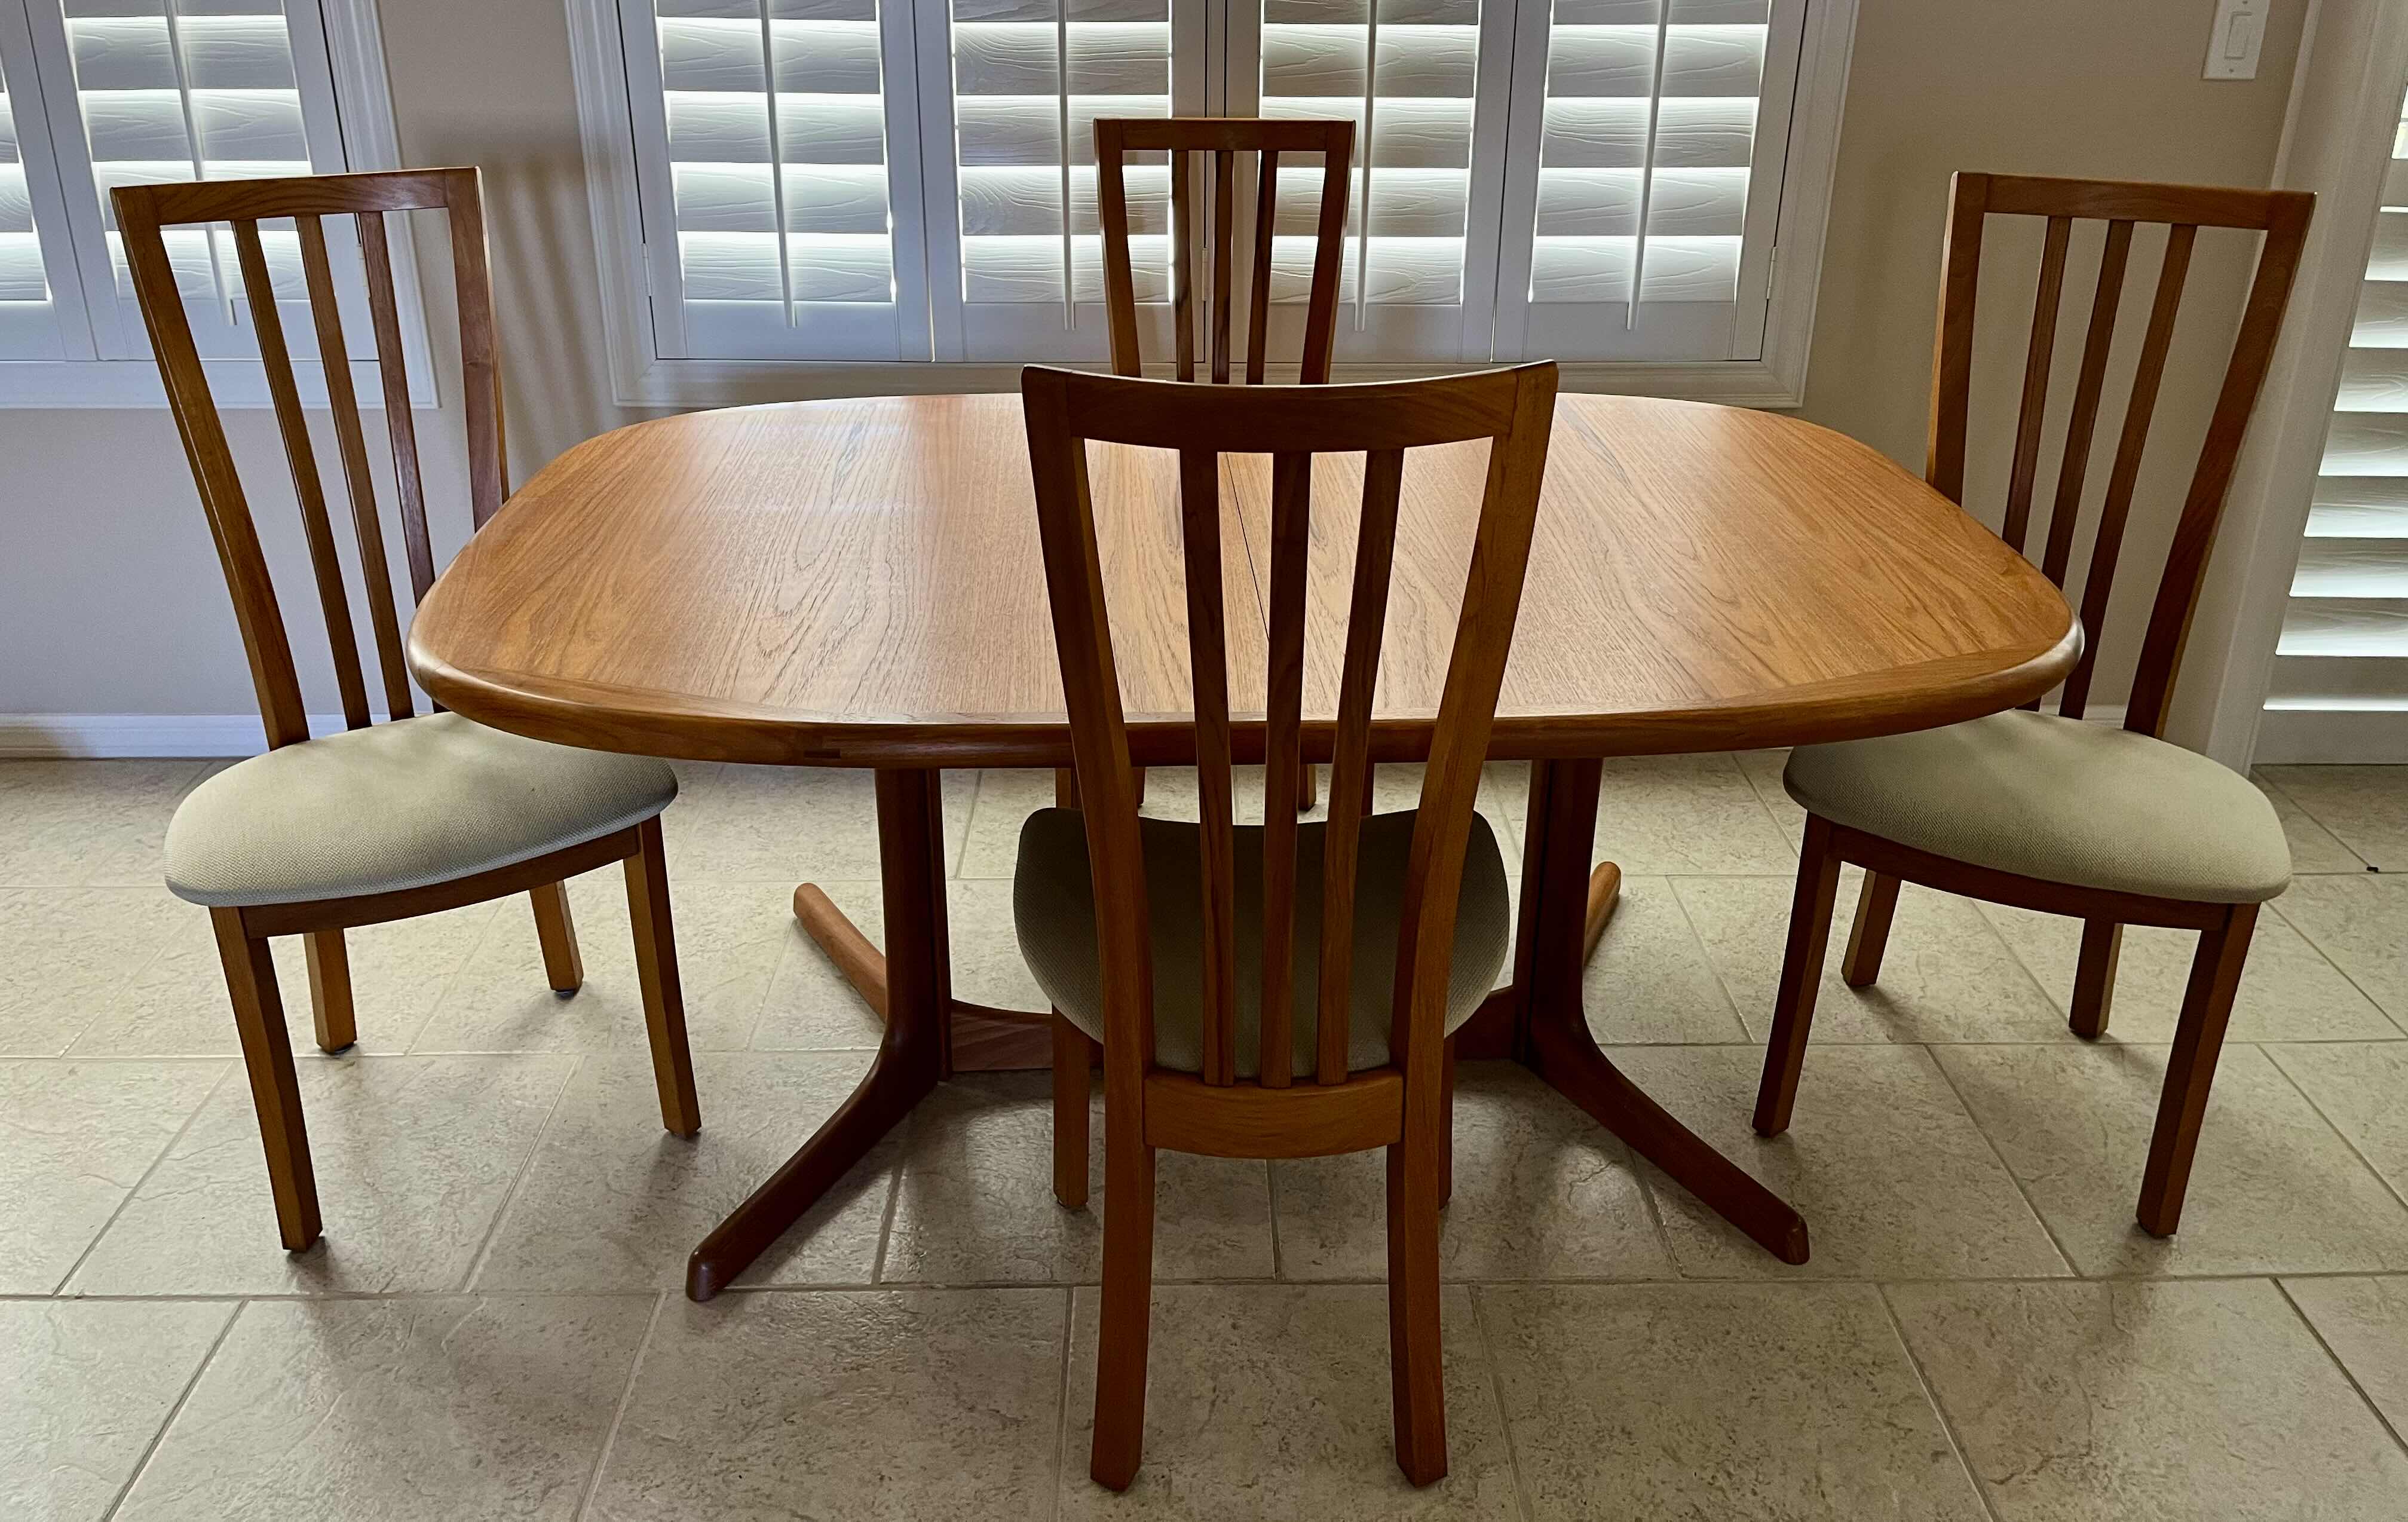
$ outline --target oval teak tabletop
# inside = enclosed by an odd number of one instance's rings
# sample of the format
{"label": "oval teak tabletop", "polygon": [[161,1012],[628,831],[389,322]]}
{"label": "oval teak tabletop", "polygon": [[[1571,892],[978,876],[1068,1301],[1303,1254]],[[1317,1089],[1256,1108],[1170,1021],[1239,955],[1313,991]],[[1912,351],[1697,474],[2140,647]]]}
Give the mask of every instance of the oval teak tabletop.
{"label": "oval teak tabletop", "polygon": [[[827,765],[1068,766],[1069,758],[1017,395],[995,395],[811,401],[694,413],[631,425],[580,444],[537,474],[464,550],[421,607],[408,642],[411,667],[437,699],[494,726],[565,743],[690,758]],[[2080,651],[2072,612],[2040,572],[1942,496],[1864,444],[1793,418],[1665,399],[1568,395],[1559,398],[1536,544],[1491,747],[1498,757],[1592,756],[1791,744],[1926,727],[2001,710],[2037,696],[2066,675]],[[1179,760],[1189,697],[1174,455],[1091,445],[1091,470],[1125,699],[1140,763]],[[1421,754],[1454,627],[1487,447],[1472,443],[1410,454],[1378,704],[1380,759]],[[1224,463],[1232,711],[1262,711],[1268,458],[1232,457]],[[1307,721],[1334,710],[1361,457],[1330,455],[1315,466]]]}

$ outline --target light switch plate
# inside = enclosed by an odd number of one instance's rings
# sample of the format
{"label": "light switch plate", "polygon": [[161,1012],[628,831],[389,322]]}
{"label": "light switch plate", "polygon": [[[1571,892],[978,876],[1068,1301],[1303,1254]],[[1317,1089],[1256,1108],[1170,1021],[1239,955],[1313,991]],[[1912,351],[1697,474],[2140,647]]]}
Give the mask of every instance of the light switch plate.
{"label": "light switch plate", "polygon": [[2209,42],[2203,78],[2210,80],[2256,79],[2271,0],[2219,0]]}

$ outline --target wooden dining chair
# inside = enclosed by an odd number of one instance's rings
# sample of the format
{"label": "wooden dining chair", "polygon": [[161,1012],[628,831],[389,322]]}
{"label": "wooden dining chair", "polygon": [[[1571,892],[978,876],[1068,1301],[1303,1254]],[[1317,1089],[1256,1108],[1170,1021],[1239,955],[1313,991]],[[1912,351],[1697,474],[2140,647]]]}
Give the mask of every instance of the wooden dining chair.
{"label": "wooden dining chair", "polygon": [[[573,995],[583,980],[564,880],[624,860],[638,973],[665,1127],[685,1136],[700,1127],[673,942],[659,815],[678,790],[666,763],[524,739],[441,711],[415,714],[375,485],[350,365],[320,364],[351,515],[387,722],[374,722],[344,575],[262,231],[263,220],[290,219],[319,355],[348,354],[324,219],[354,217],[394,463],[403,549],[415,598],[423,598],[435,577],[385,217],[388,212],[446,210],[457,294],[472,524],[480,528],[506,498],[499,377],[478,170],[446,169],[120,187],[111,198],[148,332],[228,583],[271,748],[205,781],[177,808],[165,841],[167,884],[179,897],[209,907],[260,1125],[281,1240],[297,1252],[322,1234],[318,1197],[269,937],[303,936],[319,1046],[338,1052],[355,1040],[344,930],[526,892],[552,988]],[[163,227],[227,223],[297,503],[347,728],[313,739],[283,613],[163,237]]]}
{"label": "wooden dining chair", "polygon": [[[1040,810],[1024,825],[1014,883],[1015,926],[1025,960],[1055,1007],[1104,1050],[1107,1209],[1091,1474],[1116,1490],[1135,1478],[1143,1437],[1156,1149],[1266,1159],[1386,1148],[1393,1408],[1398,1463],[1411,1481],[1426,1485],[1447,1472],[1436,1257],[1444,1142],[1444,1043],[1488,993],[1512,939],[1507,885],[1498,844],[1473,806],[1523,585],[1552,420],[1556,368],[1548,363],[1450,379],[1311,388],[1211,388],[1029,368],[1022,385],[1044,563],[1075,754],[1080,809]],[[1262,742],[1271,797],[1291,786],[1300,764],[1313,455],[1367,452],[1325,825],[1270,809],[1262,826],[1235,826],[1219,483],[1222,453],[1271,453],[1268,694]],[[1090,441],[1177,450],[1199,788],[1199,822],[1140,819],[1086,470]],[[1407,449],[1480,438],[1491,442],[1486,486],[1418,809],[1370,816],[1369,735]],[[1077,1168],[1084,1193],[1086,1084],[1076,1084]]]}
{"label": "wooden dining chair", "polygon": [[[2030,527],[2068,251],[2076,221],[2105,221],[2097,292],[2092,297],[2040,565],[2059,588],[2068,588],[2084,501],[2087,455],[2103,392],[2136,223],[2165,223],[2164,251],[2082,580],[2079,615],[2087,644],[2052,714],[2022,709],[1921,733],[1798,748],[1784,784],[1809,814],[1755,1127],[1769,1137],[1789,1126],[1842,863],[1864,868],[1863,888],[1842,973],[1853,987],[1876,982],[1901,881],[2084,921],[2069,1024],[2086,1040],[2104,1034],[2123,925],[2139,924],[2200,931],[2155,1126],[2137,1212],[2142,1227],[2159,1237],[2176,1230],[2205,1105],[2258,906],[2287,886],[2291,861],[2272,808],[2245,777],[2158,738],[2240,447],[2278,336],[2315,201],[2305,193],[1960,173],[1955,178],[1944,249],[1927,480],[1951,499],[1963,503],[1977,283],[1986,218],[1999,214],[2046,219],[2000,532],[2020,553]],[[2122,726],[2085,722],[2123,538],[2197,235],[2200,227],[2262,231],[2256,272],[2155,595]]]}
{"label": "wooden dining chair", "polygon": [[[1142,375],[1125,170],[1128,154],[1168,154],[1173,335],[1177,380],[1197,380],[1197,303],[1192,267],[1197,223],[1193,155],[1210,155],[1214,196],[1205,237],[1211,250],[1208,360],[1211,383],[1231,380],[1237,165],[1241,153],[1258,156],[1244,382],[1264,383],[1268,352],[1279,162],[1282,153],[1319,155],[1321,174],[1313,263],[1307,295],[1298,380],[1309,385],[1327,383],[1331,368],[1351,178],[1354,124],[1351,120],[1204,118],[1100,118],[1094,124],[1111,357],[1114,375]],[[1316,804],[1315,768],[1302,766],[1293,796],[1302,811]]]}

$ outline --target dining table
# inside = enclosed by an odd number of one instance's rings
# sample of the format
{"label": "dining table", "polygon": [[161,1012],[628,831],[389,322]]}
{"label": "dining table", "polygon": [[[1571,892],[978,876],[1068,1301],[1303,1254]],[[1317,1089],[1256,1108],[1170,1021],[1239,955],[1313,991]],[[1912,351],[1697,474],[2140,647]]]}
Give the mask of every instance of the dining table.
{"label": "dining table", "polygon": [[[813,400],[700,411],[638,423],[579,443],[533,476],[465,547],[423,602],[408,640],[409,667],[436,700],[477,722],[552,742],[668,758],[874,770],[884,931],[882,953],[810,883],[796,891],[796,914],[884,1021],[881,1044],[854,1092],[692,1253],[686,1292],[705,1300],[728,1285],[938,1084],[967,1070],[1050,1065],[1050,1014],[963,1002],[951,990],[939,775],[944,769],[1072,767],[1018,396],[1005,393]],[[2035,700],[2073,668],[2083,637],[2058,589],[1956,504],[1867,444],[1792,416],[1632,395],[1558,397],[1535,539],[1488,754],[1530,765],[1512,977],[1454,1038],[1456,1058],[1517,1060],[1781,1261],[1807,1260],[1808,1225],[1798,1212],[1648,1097],[1598,1043],[1584,1008],[1583,969],[1619,881],[1614,864],[1593,862],[1604,765],[1610,758],[1799,745],[1925,729]],[[1169,768],[1195,762],[1176,453],[1090,444],[1092,495],[1133,763]],[[1405,468],[1370,744],[1375,764],[1426,759],[1462,595],[1488,447],[1478,441],[1414,452]],[[1232,740],[1239,761],[1260,760],[1265,710],[1270,460],[1236,454],[1220,466]],[[1328,759],[1355,544],[1363,457],[1327,454],[1313,462],[1304,698],[1307,759]]]}

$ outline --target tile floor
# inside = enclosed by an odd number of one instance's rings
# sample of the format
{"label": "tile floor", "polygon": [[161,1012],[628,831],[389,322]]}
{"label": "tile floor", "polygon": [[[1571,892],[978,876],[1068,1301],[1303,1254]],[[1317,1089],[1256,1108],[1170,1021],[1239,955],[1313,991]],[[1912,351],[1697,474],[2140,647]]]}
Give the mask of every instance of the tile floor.
{"label": "tile floor", "polygon": [[[1453,1474],[1426,1492],[1404,1487],[1389,1461],[1379,1165],[1369,1156],[1275,1165],[1166,1159],[1147,1466],[1124,1498],[1085,1481],[1099,1217],[1053,1204],[1041,1078],[974,1077],[942,1090],[727,1296],[697,1307],[675,1292],[687,1249],[849,1091],[877,1027],[789,918],[791,885],[817,879],[876,934],[875,840],[866,777],[696,767],[666,824],[706,1130],[690,1143],[658,1130],[618,886],[607,873],[573,884],[590,982],[573,1000],[545,991],[528,913],[517,900],[353,935],[361,1045],[338,1059],[310,1048],[298,955],[282,959],[326,1216],[325,1242],[299,1257],[277,1250],[256,1135],[204,917],[157,885],[162,826],[204,763],[0,763],[0,1512],[12,1518],[1389,1517],[2166,1519],[2408,1516],[2408,768],[2267,768],[2302,875],[2258,931],[2179,1239],[2140,1236],[2129,1215],[2187,952],[2172,932],[2129,935],[2112,1039],[2089,1047],[2064,1031],[2072,927],[1908,889],[1881,987],[1827,985],[1794,1132],[1762,1142],[1746,1127],[1800,826],[1769,753],[1611,766],[1598,846],[1627,869],[1627,897],[1587,979],[1593,1023],[1633,1074],[1811,1217],[1814,1261],[1788,1270],[1755,1250],[1525,1075],[1468,1067],[1444,1251]],[[989,1003],[1039,1003],[1008,931],[1012,833],[1047,780],[1002,773],[948,779],[957,988]],[[1498,767],[1485,799],[1510,854],[1518,841],[1524,775]]]}

